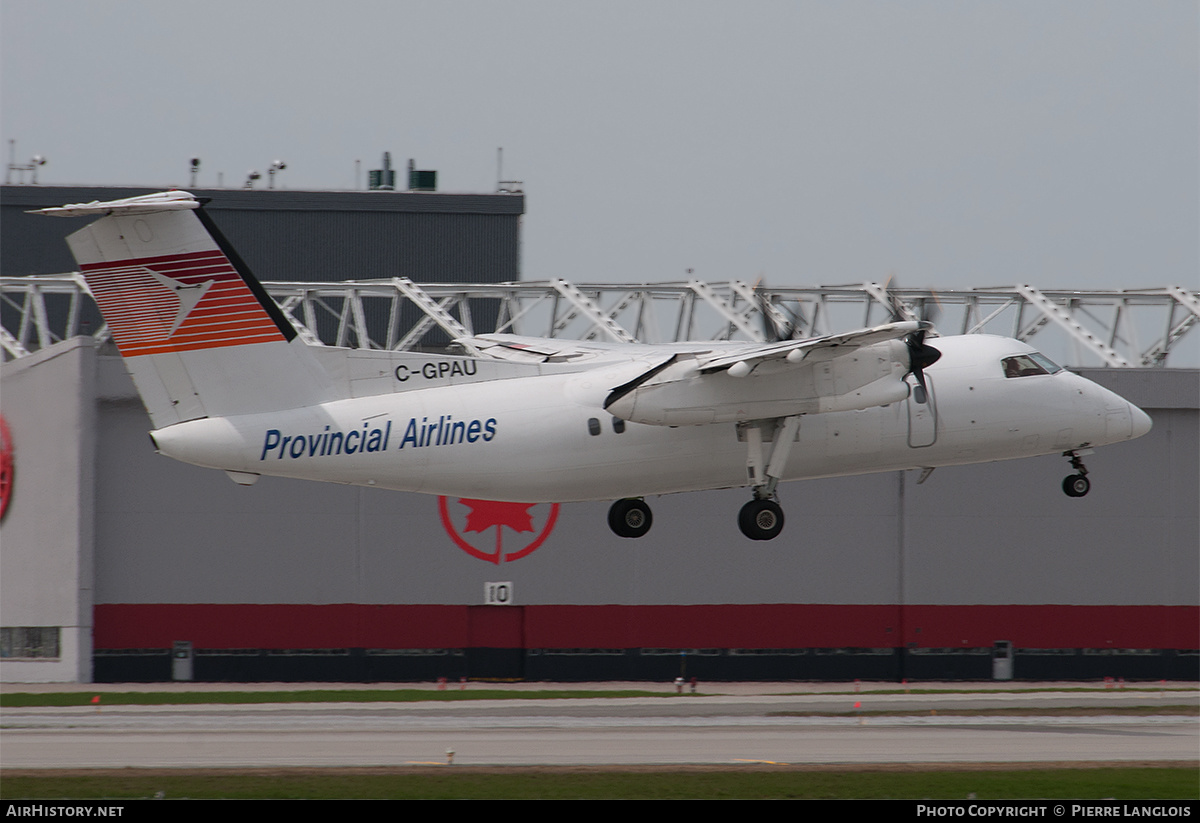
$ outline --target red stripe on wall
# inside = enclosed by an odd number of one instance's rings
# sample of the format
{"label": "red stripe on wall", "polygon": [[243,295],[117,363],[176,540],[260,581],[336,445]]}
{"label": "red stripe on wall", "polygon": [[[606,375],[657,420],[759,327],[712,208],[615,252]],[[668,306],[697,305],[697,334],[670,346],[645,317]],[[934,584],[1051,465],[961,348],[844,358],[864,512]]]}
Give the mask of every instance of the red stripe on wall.
{"label": "red stripe on wall", "polygon": [[760,605],[626,606],[549,606],[527,607],[527,641],[530,648],[561,648],[584,647],[615,648],[694,647],[743,648],[884,647],[899,645],[899,607],[887,605],[823,605],[767,604]]}
{"label": "red stripe on wall", "polygon": [[906,630],[909,640],[922,647],[945,647],[988,644],[976,642],[985,637],[1012,641],[1017,647],[1034,648],[1157,648],[1200,649],[1200,608],[1181,606],[1104,606],[1012,605],[939,606],[918,605],[906,607]]}
{"label": "red stripe on wall", "polygon": [[460,648],[467,631],[467,607],[434,605],[412,606],[345,604],[323,605],[249,604],[105,604],[94,607],[94,645],[96,649],[169,648],[174,640],[190,640],[197,648],[220,649],[243,648],[289,649],[330,648]]}
{"label": "red stripe on wall", "polygon": [[998,605],[937,606],[766,604],[761,605],[472,607],[463,605],[101,604],[94,610],[94,645],[96,649],[169,648],[174,640],[187,640],[205,649],[422,648],[468,648],[479,644],[499,648],[883,648],[910,645],[925,648],[990,646],[995,640],[1009,640],[1018,648],[1109,648],[1200,649],[1200,607],[1140,606]]}

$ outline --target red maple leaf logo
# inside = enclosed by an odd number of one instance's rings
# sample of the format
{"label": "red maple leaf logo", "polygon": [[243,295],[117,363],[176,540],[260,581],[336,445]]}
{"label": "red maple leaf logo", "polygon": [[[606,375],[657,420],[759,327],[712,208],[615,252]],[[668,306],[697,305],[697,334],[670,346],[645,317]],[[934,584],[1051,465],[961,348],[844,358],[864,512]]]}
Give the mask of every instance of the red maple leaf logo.
{"label": "red maple leaf logo", "polygon": [[11,433],[4,418],[0,415],[0,521],[7,512],[12,493],[14,477],[14,453]]}
{"label": "red maple leaf logo", "polygon": [[[557,502],[552,504],[514,503],[460,498],[458,502],[467,507],[468,512],[465,516],[465,525],[460,532],[454,522],[460,515],[451,516],[449,505],[450,499],[439,495],[438,504],[442,525],[456,545],[473,557],[496,564],[518,560],[529,555],[545,542],[557,521],[560,506]],[[488,546],[475,546],[465,538],[467,533],[482,533],[495,527],[494,551],[488,551]],[[505,553],[503,545],[505,525],[515,533],[531,533],[533,538],[509,538],[510,542],[519,543],[528,540],[523,546],[516,546]],[[543,517],[540,510],[536,514],[529,511],[539,506],[549,506]]]}
{"label": "red maple leaf logo", "polygon": [[536,504],[527,504],[468,499],[460,499],[459,502],[471,509],[466,519],[465,532],[482,532],[489,528],[506,526],[517,532],[534,532],[530,510]]}

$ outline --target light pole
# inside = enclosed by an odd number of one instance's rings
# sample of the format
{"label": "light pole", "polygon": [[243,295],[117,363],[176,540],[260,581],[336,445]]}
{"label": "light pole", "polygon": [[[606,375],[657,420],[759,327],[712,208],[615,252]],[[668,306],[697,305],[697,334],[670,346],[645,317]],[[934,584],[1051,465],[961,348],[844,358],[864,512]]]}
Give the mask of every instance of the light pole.
{"label": "light pole", "polygon": [[274,190],[274,180],[276,172],[286,169],[286,164],[283,160],[276,159],[271,165],[268,172],[269,178],[269,188]]}

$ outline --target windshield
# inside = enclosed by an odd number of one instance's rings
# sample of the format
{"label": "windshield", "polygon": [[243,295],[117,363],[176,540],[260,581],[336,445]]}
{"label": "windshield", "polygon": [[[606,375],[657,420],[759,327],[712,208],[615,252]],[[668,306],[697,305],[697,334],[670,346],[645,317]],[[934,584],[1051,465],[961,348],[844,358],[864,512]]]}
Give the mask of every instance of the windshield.
{"label": "windshield", "polygon": [[1002,359],[1002,366],[1006,378],[1024,377],[1028,376],[1052,374],[1060,371],[1061,367],[1039,352],[1035,352]]}

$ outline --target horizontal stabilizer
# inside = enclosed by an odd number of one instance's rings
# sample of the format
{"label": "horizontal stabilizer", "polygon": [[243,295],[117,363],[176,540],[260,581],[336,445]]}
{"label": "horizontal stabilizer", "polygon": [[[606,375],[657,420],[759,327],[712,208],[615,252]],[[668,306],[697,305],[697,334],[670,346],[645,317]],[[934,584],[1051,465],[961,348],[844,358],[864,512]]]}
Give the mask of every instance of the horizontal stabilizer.
{"label": "horizontal stabilizer", "polygon": [[88,203],[61,206],[29,211],[29,213],[61,217],[74,217],[116,213],[129,214],[141,214],[173,210],[191,210],[199,208],[201,204],[192,194],[182,191],[169,191],[110,201],[92,201]]}

